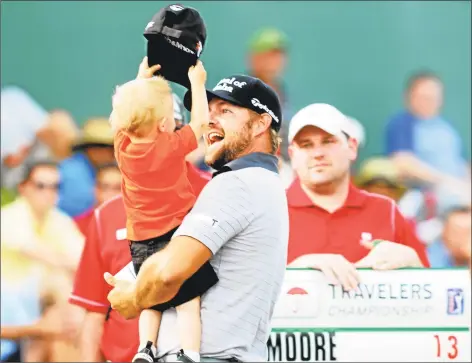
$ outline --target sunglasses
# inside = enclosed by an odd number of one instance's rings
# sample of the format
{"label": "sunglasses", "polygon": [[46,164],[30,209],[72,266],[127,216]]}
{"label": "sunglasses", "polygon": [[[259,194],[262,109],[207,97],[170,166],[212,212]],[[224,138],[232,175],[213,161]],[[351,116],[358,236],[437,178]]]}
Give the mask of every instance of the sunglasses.
{"label": "sunglasses", "polygon": [[36,181],[32,180],[31,182],[35,188],[42,191],[45,190],[51,190],[56,191],[59,189],[60,185],[60,183],[47,183],[39,181]]}

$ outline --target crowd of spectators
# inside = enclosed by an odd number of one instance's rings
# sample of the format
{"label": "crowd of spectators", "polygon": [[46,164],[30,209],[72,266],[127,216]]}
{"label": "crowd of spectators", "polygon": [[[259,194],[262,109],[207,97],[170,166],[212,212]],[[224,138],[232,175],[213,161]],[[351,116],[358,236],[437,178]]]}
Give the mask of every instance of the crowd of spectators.
{"label": "crowd of spectators", "polygon": [[[346,288],[355,287],[356,277],[355,266],[378,267],[370,262],[371,238],[380,238],[406,247],[397,254],[411,255],[410,260],[392,262],[391,268],[419,266],[444,268],[470,266],[471,252],[471,178],[470,155],[465,155],[463,141],[451,122],[441,115],[444,86],[439,76],[431,72],[418,71],[406,81],[403,109],[386,120],[377,120],[384,123],[384,152],[357,163],[357,151],[369,142],[369,131],[363,123],[329,105],[316,104],[294,111],[283,78],[284,67],[289,56],[287,36],[273,27],[257,31],[249,42],[246,73],[259,77],[275,89],[282,100],[285,118],[281,132],[282,144],[278,155],[281,176],[287,187],[291,224],[288,266],[319,268],[330,278],[339,280]],[[112,132],[106,117],[88,119],[81,127],[65,109],[44,110],[25,90],[13,85],[1,89],[1,317],[2,325],[1,360],[19,361],[17,341],[21,341],[21,361],[78,361],[81,357],[75,341],[85,315],[79,296],[73,305],[69,303],[76,271],[96,208],[120,195],[121,176],[114,159]],[[202,162],[203,148],[188,156],[188,162],[209,178],[211,172]],[[332,136],[326,123],[340,117],[344,119],[341,131],[346,137],[345,142]],[[186,117],[179,101],[176,97],[176,119],[183,124]],[[369,225],[359,225],[359,221],[371,221]],[[331,166],[330,173],[322,171]]]}

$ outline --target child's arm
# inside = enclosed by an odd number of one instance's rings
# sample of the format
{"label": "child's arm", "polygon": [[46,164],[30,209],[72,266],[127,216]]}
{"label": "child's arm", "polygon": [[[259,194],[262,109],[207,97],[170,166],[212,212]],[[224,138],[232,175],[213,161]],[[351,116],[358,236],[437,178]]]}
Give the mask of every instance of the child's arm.
{"label": "child's arm", "polygon": [[189,78],[191,85],[192,106],[191,113],[191,119],[189,125],[194,132],[196,138],[198,141],[202,137],[203,131],[203,126],[209,121],[209,110],[207,96],[205,87],[206,77],[206,72],[201,61],[198,61],[197,64],[189,69]]}

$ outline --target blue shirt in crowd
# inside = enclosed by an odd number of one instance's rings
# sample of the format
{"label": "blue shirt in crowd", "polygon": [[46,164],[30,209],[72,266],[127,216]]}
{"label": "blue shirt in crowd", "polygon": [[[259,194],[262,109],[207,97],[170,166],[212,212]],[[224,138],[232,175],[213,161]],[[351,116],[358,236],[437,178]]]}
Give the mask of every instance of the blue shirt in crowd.
{"label": "blue shirt in crowd", "polygon": [[429,261],[432,268],[450,268],[454,267],[454,262],[449,252],[441,240],[437,240],[428,246],[427,251]]}
{"label": "blue shirt in crowd", "polygon": [[80,152],[74,154],[70,157],[62,161],[60,165],[61,183],[58,206],[59,208],[70,216],[74,217],[83,213],[93,207],[96,203],[94,190],[96,179],[96,173],[95,169],[85,154]]}
{"label": "blue shirt in crowd", "polygon": [[390,155],[396,152],[403,151],[407,151],[411,152],[422,161],[426,163],[430,166],[446,174],[460,178],[467,176],[467,169],[465,159],[463,155],[463,147],[460,137],[458,133],[451,124],[439,116],[428,120],[421,120],[417,118],[408,111],[403,111],[392,118],[388,123],[386,129],[386,154]]}

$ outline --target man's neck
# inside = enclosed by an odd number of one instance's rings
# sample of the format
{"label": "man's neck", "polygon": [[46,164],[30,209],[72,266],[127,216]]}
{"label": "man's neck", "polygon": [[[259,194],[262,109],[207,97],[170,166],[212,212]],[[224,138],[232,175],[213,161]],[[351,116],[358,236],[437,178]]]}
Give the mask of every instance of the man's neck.
{"label": "man's neck", "polygon": [[302,189],[313,203],[315,205],[329,212],[329,213],[333,213],[337,210],[341,208],[345,203],[349,192],[349,179],[347,178],[337,183],[335,182],[329,184],[313,187],[309,187],[301,184]]}

